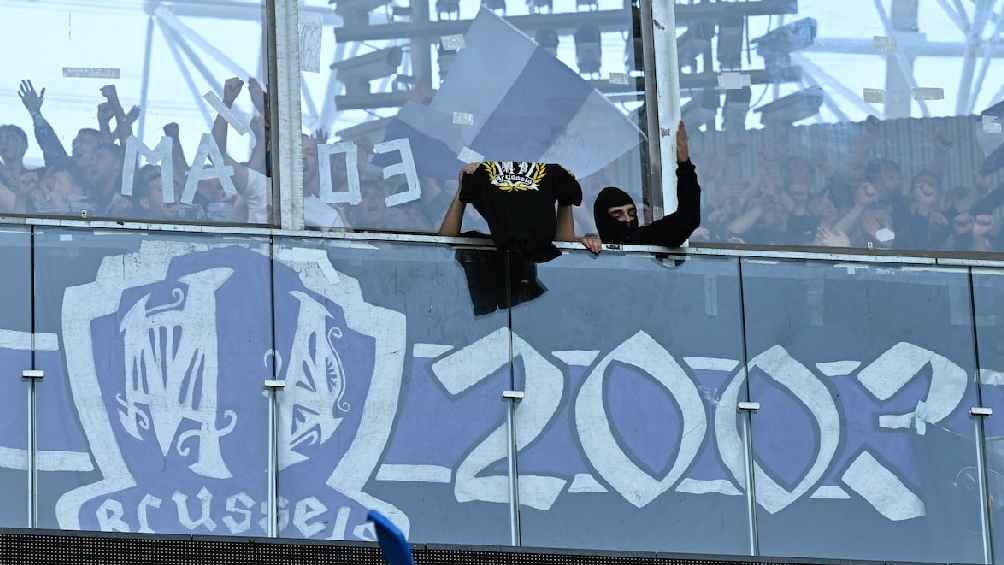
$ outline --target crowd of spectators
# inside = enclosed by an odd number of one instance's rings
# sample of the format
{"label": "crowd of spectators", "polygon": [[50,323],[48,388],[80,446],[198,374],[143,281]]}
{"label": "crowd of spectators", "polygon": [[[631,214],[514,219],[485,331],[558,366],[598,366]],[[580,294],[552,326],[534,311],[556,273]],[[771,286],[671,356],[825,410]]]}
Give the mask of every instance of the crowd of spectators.
{"label": "crowd of spectators", "polygon": [[181,143],[178,123],[169,123],[163,127],[163,134],[173,140],[173,199],[165,199],[160,165],[137,163],[130,194],[122,186],[126,142],[132,135],[141,110],[138,106],[124,112],[114,86],[104,86],[100,91],[104,101],[96,106],[96,127],[82,127],[73,139],[69,153],[44,114],[45,88],[38,91],[30,81],[21,81],[18,94],[31,120],[34,137],[43,154],[43,166],[32,168],[24,163],[30,140],[25,130],[15,125],[0,125],[0,213],[71,216],[75,217],[173,221],[208,221],[232,223],[267,223],[271,213],[270,184],[268,180],[268,146],[267,95],[257,81],[233,78],[226,81],[222,102],[231,109],[246,85],[255,109],[249,128],[255,139],[248,161],[235,161],[227,152],[228,121],[218,115],[213,125],[213,139],[221,151],[224,163],[211,163],[233,169],[232,181],[236,192],[228,194],[218,178],[200,180],[191,203],[180,202],[191,166]]}
{"label": "crowd of spectators", "polygon": [[778,154],[761,154],[754,175],[746,177],[730,166],[727,159],[696,155],[704,191],[702,227],[690,239],[695,242],[727,242],[760,245],[820,246],[877,249],[973,251],[1004,251],[1004,223],[999,212],[1004,200],[1004,186],[995,187],[993,171],[977,170],[969,186],[951,186],[946,182],[945,155],[933,156],[931,166],[906,172],[898,163],[862,146],[849,148],[851,154],[847,162],[835,163],[838,159],[818,154],[814,159]]}
{"label": "crowd of spectators", "polygon": [[[924,169],[905,171],[898,163],[862,146],[849,148],[852,154],[844,163],[824,156],[806,157],[762,154],[752,175],[743,174],[727,156],[695,154],[704,194],[701,226],[690,240],[694,242],[727,242],[760,245],[795,245],[913,250],[1004,251],[1004,187],[994,187],[994,176],[985,170],[976,172],[968,186],[949,186],[940,158]],[[44,165],[33,169],[24,163],[31,137],[17,125],[0,125],[0,213],[145,220],[267,224],[273,215],[268,166],[267,96],[257,81],[232,78],[224,84],[222,102],[230,109],[246,86],[256,113],[249,123],[254,141],[248,160],[236,162],[227,152],[228,120],[217,115],[211,134],[232,174],[235,191],[229,193],[217,178],[201,179],[191,203],[179,202],[190,170],[176,122],[163,126],[163,134],[173,140],[174,198],[166,198],[159,164],[137,164],[130,196],[122,188],[125,147],[141,109],[124,110],[112,85],[100,89],[104,101],[96,106],[96,126],[79,129],[68,152],[43,113],[45,90],[37,91],[30,81],[22,81],[18,93],[31,120],[34,140],[42,150]],[[327,133],[321,131],[303,137],[305,220],[308,226],[337,229],[361,228],[432,232],[456,190],[456,182],[422,177],[420,199],[405,205],[388,207],[384,201],[389,194],[407,190],[403,176],[384,179],[382,170],[373,163],[373,145],[357,140],[361,203],[353,205],[332,205],[320,202],[320,173],[316,147],[329,141]],[[331,179],[336,191],[347,185],[346,159],[331,159]],[[877,120],[871,118],[863,127],[874,135]]]}

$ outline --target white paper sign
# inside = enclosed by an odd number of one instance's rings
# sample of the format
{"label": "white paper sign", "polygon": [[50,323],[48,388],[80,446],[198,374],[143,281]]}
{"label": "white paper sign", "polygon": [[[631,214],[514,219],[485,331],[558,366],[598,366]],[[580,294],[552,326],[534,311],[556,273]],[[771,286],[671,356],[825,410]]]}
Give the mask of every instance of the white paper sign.
{"label": "white paper sign", "polygon": [[464,112],[453,112],[452,117],[452,121],[454,125],[469,126],[474,126],[474,115],[470,113]]}
{"label": "white paper sign", "polygon": [[881,89],[864,88],[862,94],[864,101],[868,103],[884,103],[885,99],[885,91]]}
{"label": "white paper sign", "polygon": [[944,100],[944,88],[917,87],[913,91],[914,100]]}
{"label": "white paper sign", "polygon": [[63,67],[62,72],[64,78],[79,78],[102,79],[120,79],[122,71],[118,68],[93,68]]}
{"label": "white paper sign", "polygon": [[629,85],[629,79],[627,73],[611,72],[609,75],[609,81],[611,84],[622,85]]}
{"label": "white paper sign", "polygon": [[883,36],[875,36],[873,39],[874,45],[877,50],[888,53],[896,50],[896,42],[894,38],[887,37]]}
{"label": "white paper sign", "polygon": [[748,74],[736,72],[723,72],[718,75],[718,87],[725,90],[740,90],[751,85],[750,77]]}

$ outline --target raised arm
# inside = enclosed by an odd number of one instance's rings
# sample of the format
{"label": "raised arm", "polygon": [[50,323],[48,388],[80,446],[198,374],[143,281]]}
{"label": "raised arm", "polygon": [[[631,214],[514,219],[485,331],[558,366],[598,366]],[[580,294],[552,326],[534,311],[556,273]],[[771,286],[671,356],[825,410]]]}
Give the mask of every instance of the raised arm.
{"label": "raised arm", "polygon": [[51,126],[42,115],[41,109],[44,102],[45,88],[37,93],[30,80],[24,80],[20,82],[19,97],[32,118],[36,139],[43,152],[43,158],[46,165],[51,165],[57,161],[66,159],[68,155],[58,137]]}
{"label": "raised arm", "polygon": [[[227,164],[233,164],[234,160],[230,156],[227,149],[228,139],[228,123],[222,115],[218,114],[213,121],[212,134],[213,139],[219,148]],[[244,82],[238,77],[234,77],[226,80],[224,87],[222,103],[228,108],[232,108],[234,103],[239,95],[244,86]]]}
{"label": "raised arm", "polygon": [[175,193],[179,198],[185,184],[189,167],[181,144],[179,126],[175,121],[164,126],[163,130],[165,135],[173,140],[173,145],[172,156],[174,176]]}
{"label": "raised arm", "polygon": [[684,124],[680,121],[677,133],[677,195],[678,203],[676,211],[638,230],[637,243],[660,245],[668,247],[677,247],[683,244],[700,225],[701,216],[700,211],[701,191],[694,164],[690,160],[687,133]]}
{"label": "raised arm", "polygon": [[457,191],[451,203],[444,216],[439,229],[438,234],[444,236],[458,236],[462,226],[462,222],[466,204],[461,201],[461,194],[463,187],[464,177],[476,170],[480,163],[471,163],[464,167],[458,174],[458,186]]}

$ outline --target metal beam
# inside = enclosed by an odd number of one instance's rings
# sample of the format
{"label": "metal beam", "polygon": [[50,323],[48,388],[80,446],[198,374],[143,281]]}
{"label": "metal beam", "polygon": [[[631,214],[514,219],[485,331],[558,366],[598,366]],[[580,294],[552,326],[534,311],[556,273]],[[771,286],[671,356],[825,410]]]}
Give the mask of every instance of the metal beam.
{"label": "metal beam", "polygon": [[962,33],[966,33],[968,29],[968,24],[959,13],[956,12],[952,7],[948,5],[947,0],[937,0],[939,5],[945,13],[955,24]]}
{"label": "metal beam", "polygon": [[242,79],[247,80],[254,76],[215,46],[182,22],[178,18],[167,6],[160,6],[154,12],[162,25],[167,26],[178,32],[182,36],[191,40],[202,49],[213,57],[230,71]]}
{"label": "metal beam", "polygon": [[[444,20],[424,23],[412,22],[398,22],[379,25],[345,27],[337,29],[336,38],[339,42],[383,40],[407,37],[412,38],[465,34],[473,20]],[[604,31],[620,31],[630,29],[632,23],[630,10],[601,10],[599,11],[524,15],[507,17],[506,21],[512,25],[525,31],[533,31],[543,28],[558,30],[573,30],[586,23],[597,25]]]}
{"label": "metal beam", "polygon": [[[413,91],[379,91],[361,95],[341,95],[333,97],[339,111],[399,107],[413,99]],[[598,91],[604,94],[631,94],[645,92],[645,82],[643,78],[637,76],[626,85],[622,84],[612,83],[607,80],[591,80],[587,81]],[[697,84],[717,85],[717,75],[709,72],[707,76],[701,76],[696,80],[689,80],[689,88],[696,88]],[[434,96],[438,90],[430,90],[429,95]],[[765,72],[760,70],[759,75],[765,76]],[[688,85],[688,80],[683,82]]]}
{"label": "metal beam", "polygon": [[714,19],[722,17],[736,17],[774,15],[798,15],[798,0],[760,0],[758,1],[734,2],[703,2],[695,4],[676,4],[674,12],[677,27],[684,27],[692,21]]}
{"label": "metal beam", "polygon": [[952,0],[956,10],[963,22],[965,22],[968,30],[969,19],[965,7],[960,0]]}
{"label": "metal beam", "polygon": [[[897,49],[906,51],[916,57],[962,57],[966,48],[966,44],[962,42],[927,42],[922,34],[912,34],[918,38],[914,40],[909,39],[911,34],[899,34],[897,38]],[[813,45],[801,50],[801,52],[870,55],[880,56],[885,54],[876,47],[874,40],[870,39],[842,38],[818,38]],[[982,42],[985,52],[992,57],[999,57],[1004,56],[1004,45],[993,42]]]}
{"label": "metal beam", "polygon": [[[886,93],[885,106],[887,119],[910,117],[912,105],[912,94],[917,86],[913,73],[913,54],[909,55],[902,50],[898,48],[891,53],[887,55],[886,83],[885,87]],[[873,0],[876,10],[882,22],[887,36],[891,38],[897,37],[899,31],[907,29],[916,29],[916,19],[909,21],[892,21],[886,11],[882,0]],[[929,110],[925,101],[917,100],[924,118],[929,116]],[[902,0],[892,0],[896,2]]]}
{"label": "metal beam", "polygon": [[987,74],[991,60],[990,48],[999,46],[997,39],[1004,23],[1004,14],[997,15],[995,24],[991,36],[991,43],[981,43],[982,57],[980,67],[969,101],[966,114],[973,113]]}
{"label": "metal beam", "polygon": [[[662,216],[663,206],[663,155],[661,146],[663,142],[671,143],[671,139],[662,139],[663,121],[660,115],[664,109],[659,106],[658,77],[654,76],[658,71],[655,49],[655,28],[653,12],[654,8],[651,2],[642,2],[639,11],[643,50],[643,67],[647,71],[649,80],[645,81],[645,139],[648,157],[647,170],[642,171],[645,189],[643,212],[645,221],[649,223]],[[666,65],[670,71],[678,69],[678,62],[672,66]],[[675,41],[675,30],[672,40]]]}
{"label": "metal beam", "polygon": [[966,35],[966,47],[963,57],[963,67],[960,79],[956,104],[956,115],[962,115],[966,113],[969,107],[969,102],[972,96],[973,81],[976,63],[977,48],[981,41],[983,32],[986,26],[992,4],[991,0],[976,0],[976,5],[973,23]]}
{"label": "metal beam", "polygon": [[[605,31],[617,31],[630,29],[632,22],[631,10],[614,9],[580,12],[571,12],[509,16],[505,18],[508,23],[525,31],[535,31],[542,28],[557,30],[573,30],[585,23],[595,24]],[[378,25],[343,27],[338,30],[337,37],[339,42],[379,40],[407,37],[422,37],[464,34],[473,20],[450,20],[425,23],[413,22],[401,22]],[[762,15],[798,14],[797,0],[761,0],[739,3],[704,3],[675,6],[675,17],[678,25],[684,28],[687,22],[725,17],[738,17]]]}
{"label": "metal beam", "polygon": [[273,25],[273,43],[270,47],[270,80],[273,156],[278,174],[273,177],[273,189],[278,191],[279,225],[286,229],[302,229],[304,225],[303,202],[303,171],[301,130],[302,120],[300,99],[301,79],[298,26],[299,0],[269,0],[272,10],[270,21]]}
{"label": "metal beam", "polygon": [[[740,71],[750,77],[750,83],[755,85],[764,84],[772,84],[801,81],[803,72],[801,68],[792,66],[780,72],[776,71],[769,73],[763,69]],[[681,90],[685,92],[695,90],[702,90],[708,88],[717,88],[719,74],[714,72],[680,74],[678,79]]]}
{"label": "metal beam", "polygon": [[[412,38],[410,42],[409,58],[412,65],[412,75],[416,81],[415,87],[431,91],[433,87],[432,78],[432,71],[431,42],[428,36]],[[411,22],[419,24],[430,22],[429,4],[427,0],[411,1]]]}
{"label": "metal beam", "polygon": [[[265,9],[262,1],[239,1],[221,2],[217,0],[195,3],[190,1],[186,2],[164,2],[177,16],[223,19],[261,22],[265,21]],[[326,25],[342,25],[342,19],[331,8],[320,6],[304,6],[300,8],[300,13],[314,13],[322,16]]]}
{"label": "metal beam", "polygon": [[223,90],[219,80],[213,75],[187,42],[184,38],[173,29],[166,26],[160,26],[161,31],[172,39],[176,46],[180,48],[183,53],[210,87],[217,93],[222,96]]}
{"label": "metal beam", "polygon": [[138,121],[138,139],[144,140],[147,106],[149,91],[152,52],[153,44],[153,37],[155,22],[155,18],[151,15],[147,17],[147,23],[145,35],[145,42],[139,105],[140,109],[140,113]]}
{"label": "metal beam", "polygon": [[171,37],[163,26],[158,26],[161,32],[182,77],[189,90],[194,102],[205,120],[207,131],[211,130],[213,121],[205,105],[197,88],[192,79],[191,74],[178,48],[174,43]]}

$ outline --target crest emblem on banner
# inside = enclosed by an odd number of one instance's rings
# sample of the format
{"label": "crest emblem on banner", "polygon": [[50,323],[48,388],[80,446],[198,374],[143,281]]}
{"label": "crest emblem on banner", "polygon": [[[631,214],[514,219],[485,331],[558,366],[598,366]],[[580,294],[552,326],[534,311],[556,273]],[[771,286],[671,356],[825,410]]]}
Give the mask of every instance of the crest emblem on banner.
{"label": "crest emblem on banner", "polygon": [[[56,513],[60,528],[165,532],[253,533],[264,521],[263,485],[268,403],[262,381],[275,377],[286,379],[286,387],[277,396],[279,470],[293,469],[312,500],[323,501],[331,507],[378,508],[407,528],[407,518],[396,508],[363,492],[388,441],[397,407],[406,340],[403,314],[364,302],[358,281],[336,271],[323,250],[285,250],[270,267],[265,247],[213,246],[173,241],[144,242],[137,252],[104,258],[93,283],[66,289],[61,313],[68,382],[100,480],[65,493],[57,502]],[[269,267],[274,268],[275,336],[270,338],[267,296]]]}

